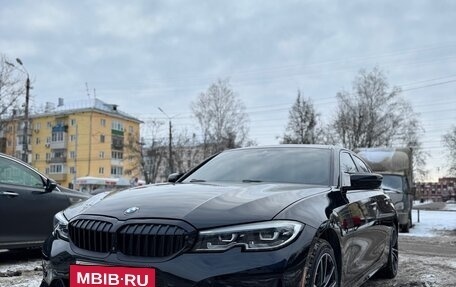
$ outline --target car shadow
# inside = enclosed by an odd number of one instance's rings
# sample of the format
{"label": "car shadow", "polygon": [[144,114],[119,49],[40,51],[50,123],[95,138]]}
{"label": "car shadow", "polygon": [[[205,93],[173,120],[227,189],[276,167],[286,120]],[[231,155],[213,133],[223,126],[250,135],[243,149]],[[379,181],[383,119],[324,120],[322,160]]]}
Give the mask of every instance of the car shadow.
{"label": "car shadow", "polygon": [[6,250],[0,250],[0,265],[6,265],[23,261],[36,260],[42,258],[42,256],[41,249],[37,248],[38,249],[28,249]]}

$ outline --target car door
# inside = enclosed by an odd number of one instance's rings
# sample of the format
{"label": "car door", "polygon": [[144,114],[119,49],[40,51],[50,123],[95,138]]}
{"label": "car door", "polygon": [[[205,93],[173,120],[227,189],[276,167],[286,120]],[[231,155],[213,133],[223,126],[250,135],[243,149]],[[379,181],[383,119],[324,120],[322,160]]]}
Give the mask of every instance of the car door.
{"label": "car door", "polygon": [[[377,227],[377,202],[376,197],[382,192],[373,190],[350,190],[346,192],[346,197],[348,202],[343,211],[345,220],[343,223],[348,240],[346,246],[344,262],[345,273],[347,276],[347,282],[355,282],[359,280],[360,276],[365,276],[366,273],[381,256],[385,246],[385,234],[380,234],[383,232],[381,227]],[[350,153],[346,152],[341,152],[340,157],[340,168],[342,173],[346,173],[369,172],[357,167]]]}
{"label": "car door", "polygon": [[53,215],[60,210],[69,205],[67,197],[63,194],[59,192],[45,192],[45,180],[41,175],[31,168],[17,161],[1,156],[0,162],[0,247],[7,248],[19,246],[35,246],[41,242],[49,235],[52,230]]}

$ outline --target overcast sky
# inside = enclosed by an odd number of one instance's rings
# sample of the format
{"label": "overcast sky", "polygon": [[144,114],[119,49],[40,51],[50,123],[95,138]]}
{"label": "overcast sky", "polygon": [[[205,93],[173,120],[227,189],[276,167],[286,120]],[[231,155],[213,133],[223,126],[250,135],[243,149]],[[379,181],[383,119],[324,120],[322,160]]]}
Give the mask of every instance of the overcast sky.
{"label": "overcast sky", "polygon": [[[149,119],[165,119],[158,106],[171,116],[176,129],[199,133],[190,109],[190,103],[213,82],[220,78],[229,78],[233,88],[246,105],[250,118],[250,137],[259,144],[276,144],[278,136],[282,136],[287,123],[288,111],[300,89],[305,97],[310,97],[325,122],[329,122],[336,106],[336,92],[350,89],[354,78],[361,68],[371,69],[376,65],[385,72],[391,85],[401,86],[404,91],[402,95],[411,102],[415,111],[419,113],[426,135],[423,139],[425,149],[432,157],[428,160],[432,178],[445,175],[446,158],[440,137],[456,122],[456,1],[249,1],[12,1],[0,0],[0,52],[11,59],[20,58],[33,79],[32,104],[37,107],[47,102],[56,102],[59,97],[65,98],[65,103],[89,99],[94,96],[106,102],[118,104],[120,109],[145,121]],[[86,82],[90,90],[87,95]]]}

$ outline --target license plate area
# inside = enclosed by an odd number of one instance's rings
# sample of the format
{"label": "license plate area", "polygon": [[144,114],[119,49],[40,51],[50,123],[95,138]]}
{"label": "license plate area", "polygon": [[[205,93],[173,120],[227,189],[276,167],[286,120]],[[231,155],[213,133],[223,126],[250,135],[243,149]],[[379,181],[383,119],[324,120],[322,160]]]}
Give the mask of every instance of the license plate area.
{"label": "license plate area", "polygon": [[150,268],[123,267],[113,266],[91,265],[85,262],[80,262],[84,265],[78,264],[70,265],[70,287],[91,287],[95,286],[100,287],[108,287],[112,286],[117,287],[156,287],[156,269]]}

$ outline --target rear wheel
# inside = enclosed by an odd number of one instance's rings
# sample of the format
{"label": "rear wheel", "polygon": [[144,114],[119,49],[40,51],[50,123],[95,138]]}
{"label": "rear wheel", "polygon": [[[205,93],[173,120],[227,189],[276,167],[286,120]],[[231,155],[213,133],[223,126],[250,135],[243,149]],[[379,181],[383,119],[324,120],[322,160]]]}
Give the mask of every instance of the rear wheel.
{"label": "rear wheel", "polygon": [[388,260],[387,264],[381,269],[378,271],[377,276],[381,278],[385,278],[390,279],[396,277],[398,269],[399,254],[398,247],[398,234],[396,228],[393,228],[393,229],[390,240],[390,246]]}
{"label": "rear wheel", "polygon": [[411,215],[409,212],[408,217],[408,219],[406,224],[402,225],[401,226],[401,231],[405,233],[409,233],[410,229],[412,225],[411,219]]}
{"label": "rear wheel", "polygon": [[330,244],[325,240],[319,239],[315,244],[310,252],[308,261],[307,266],[307,271],[304,286],[309,287],[334,287],[339,286],[339,279],[338,275],[337,262],[335,257],[334,252]]}

